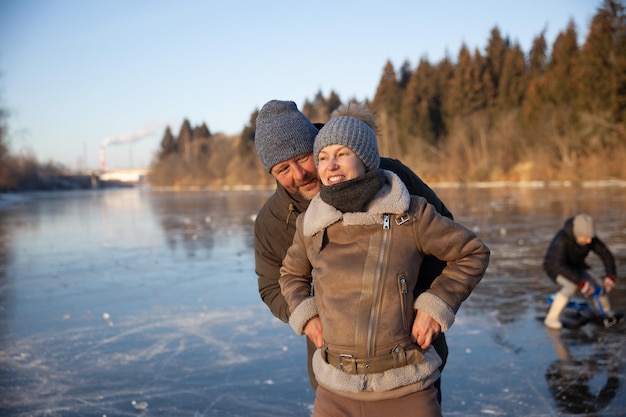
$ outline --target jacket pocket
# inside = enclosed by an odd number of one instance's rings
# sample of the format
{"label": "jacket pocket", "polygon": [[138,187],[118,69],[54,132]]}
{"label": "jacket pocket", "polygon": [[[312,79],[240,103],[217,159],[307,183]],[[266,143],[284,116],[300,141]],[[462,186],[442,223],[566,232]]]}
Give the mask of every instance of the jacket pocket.
{"label": "jacket pocket", "polygon": [[403,327],[405,331],[408,331],[407,308],[407,302],[408,292],[407,283],[407,279],[405,274],[399,274],[397,278],[398,283],[398,287],[400,298],[400,311],[402,319]]}

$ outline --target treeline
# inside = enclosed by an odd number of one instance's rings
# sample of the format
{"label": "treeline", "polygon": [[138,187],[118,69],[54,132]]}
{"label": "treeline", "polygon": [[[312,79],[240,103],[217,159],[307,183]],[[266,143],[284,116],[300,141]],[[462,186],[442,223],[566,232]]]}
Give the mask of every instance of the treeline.
{"label": "treeline", "polygon": [[8,127],[6,122],[7,116],[6,110],[0,108],[0,192],[7,191],[24,190],[43,189],[49,186],[49,178],[55,177],[60,175],[67,170],[60,165],[52,162],[44,163],[40,163],[32,153],[24,152],[20,154],[14,154],[10,153],[8,143]]}
{"label": "treeline", "polygon": [[582,46],[578,46],[576,29],[573,21],[557,36],[548,55],[548,47],[543,32],[534,39],[528,55],[494,28],[483,52],[462,46],[454,64],[447,58],[434,65],[422,59],[414,70],[406,63],[396,72],[391,63],[387,63],[373,102],[373,108],[377,111],[382,132],[381,147],[384,153],[397,156],[402,155],[431,178],[463,180],[526,179],[543,179],[626,178],[624,159],[626,143],[626,25],[623,3],[607,0],[592,19],[587,38]]}
{"label": "treeline", "polygon": [[198,127],[192,127],[188,120],[184,120],[176,137],[172,132],[170,126],[166,127],[158,152],[150,168],[149,179],[150,184],[157,186],[174,187],[215,186],[238,185],[268,185],[274,183],[266,173],[258,160],[254,146],[254,122],[257,112],[255,112],[251,121],[252,125],[248,125],[240,136],[232,137],[221,134],[212,134],[205,123]]}
{"label": "treeline", "polygon": [[[422,58],[414,69],[407,61],[397,70],[391,62],[386,63],[374,98],[368,103],[377,116],[381,154],[402,160],[427,181],[568,180],[626,179],[626,82],[626,15],[623,1],[605,0],[591,21],[588,36],[582,45],[578,45],[577,31],[573,21],[560,33],[549,49],[543,32],[536,36],[527,55],[518,44],[504,37],[495,26],[483,51],[462,45],[455,61],[448,57],[434,64]],[[168,128],[164,135],[158,157],[151,169],[150,182],[156,185],[181,185],[267,184],[271,182],[258,163],[253,146],[256,115],[255,111],[240,136],[234,138],[211,134],[201,128],[192,129],[186,120],[176,138]],[[300,109],[315,122],[326,122],[332,111],[343,102],[334,91],[326,99],[320,91],[312,101],[307,100]]]}

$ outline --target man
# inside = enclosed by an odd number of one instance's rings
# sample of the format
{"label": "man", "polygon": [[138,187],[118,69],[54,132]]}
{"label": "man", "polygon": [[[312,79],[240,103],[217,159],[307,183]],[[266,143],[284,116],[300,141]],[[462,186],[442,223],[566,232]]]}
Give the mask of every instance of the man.
{"label": "man", "polygon": [[[255,222],[255,270],[258,276],[259,295],[275,316],[284,322],[288,322],[290,312],[286,301],[282,295],[279,283],[281,265],[295,234],[297,216],[306,210],[311,200],[320,190],[320,181],[318,177],[313,155],[314,140],[321,125],[315,125],[299,110],[293,101],[272,100],[265,104],[259,112],[256,121],[255,146],[259,157],[264,167],[277,181],[276,190],[259,212]],[[411,194],[423,196],[441,214],[452,219],[452,215],[431,189],[416,175],[399,161],[381,157],[380,167],[395,172],[403,181]],[[439,274],[446,264],[433,257],[426,257],[422,265],[419,276],[417,292],[423,292]],[[445,367],[448,352],[444,334],[440,334],[433,344],[442,360],[441,371]],[[317,385],[311,366],[311,359],[316,347],[307,337],[308,363],[309,375],[312,387],[316,389]],[[436,385],[440,396],[439,380]]]}
{"label": "man", "polygon": [[[614,258],[608,247],[596,236],[594,221],[590,215],[582,213],[570,218],[565,221],[564,226],[556,234],[550,244],[545,256],[543,264],[544,270],[550,278],[562,287],[556,294],[544,322],[545,326],[552,329],[559,329],[563,327],[560,316],[572,296],[579,290],[586,297],[590,297],[598,293],[600,303],[605,314],[604,321],[605,326],[609,327],[616,323],[617,319],[612,312],[607,294],[615,288],[616,266]],[[592,273],[584,260],[591,250],[600,257],[604,264],[606,274],[602,280]]]}

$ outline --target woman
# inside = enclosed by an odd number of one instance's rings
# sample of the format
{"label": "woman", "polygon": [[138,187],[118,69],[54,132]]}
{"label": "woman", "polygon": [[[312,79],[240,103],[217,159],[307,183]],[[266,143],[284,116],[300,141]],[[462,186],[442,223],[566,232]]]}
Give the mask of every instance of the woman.
{"label": "woman", "polygon": [[[412,415],[441,416],[433,383],[439,376],[438,367],[441,361],[431,344],[438,334],[451,326],[459,307],[482,277],[488,264],[489,249],[473,232],[440,214],[421,197],[411,196],[399,178],[391,172],[379,169],[379,153],[371,115],[362,105],[340,110],[320,131],[315,139],[314,156],[322,184],[321,192],[314,197],[306,212],[299,217],[293,243],[284,259],[279,283],[291,311],[290,324],[297,334],[306,334],[318,348],[312,361],[318,384],[313,416],[388,416],[406,412]],[[416,285],[420,265],[425,255],[432,255],[447,262],[447,266],[429,288],[414,300],[413,291]],[[314,297],[310,294],[311,280],[315,291]]]}

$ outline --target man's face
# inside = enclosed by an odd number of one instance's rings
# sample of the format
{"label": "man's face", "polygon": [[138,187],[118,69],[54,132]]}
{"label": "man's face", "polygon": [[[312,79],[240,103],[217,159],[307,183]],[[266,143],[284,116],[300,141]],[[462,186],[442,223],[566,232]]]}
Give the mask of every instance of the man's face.
{"label": "man's face", "polygon": [[312,152],[299,155],[293,158],[281,162],[275,165],[270,171],[271,175],[291,194],[296,194],[310,200],[320,191],[320,183],[315,165]]}

